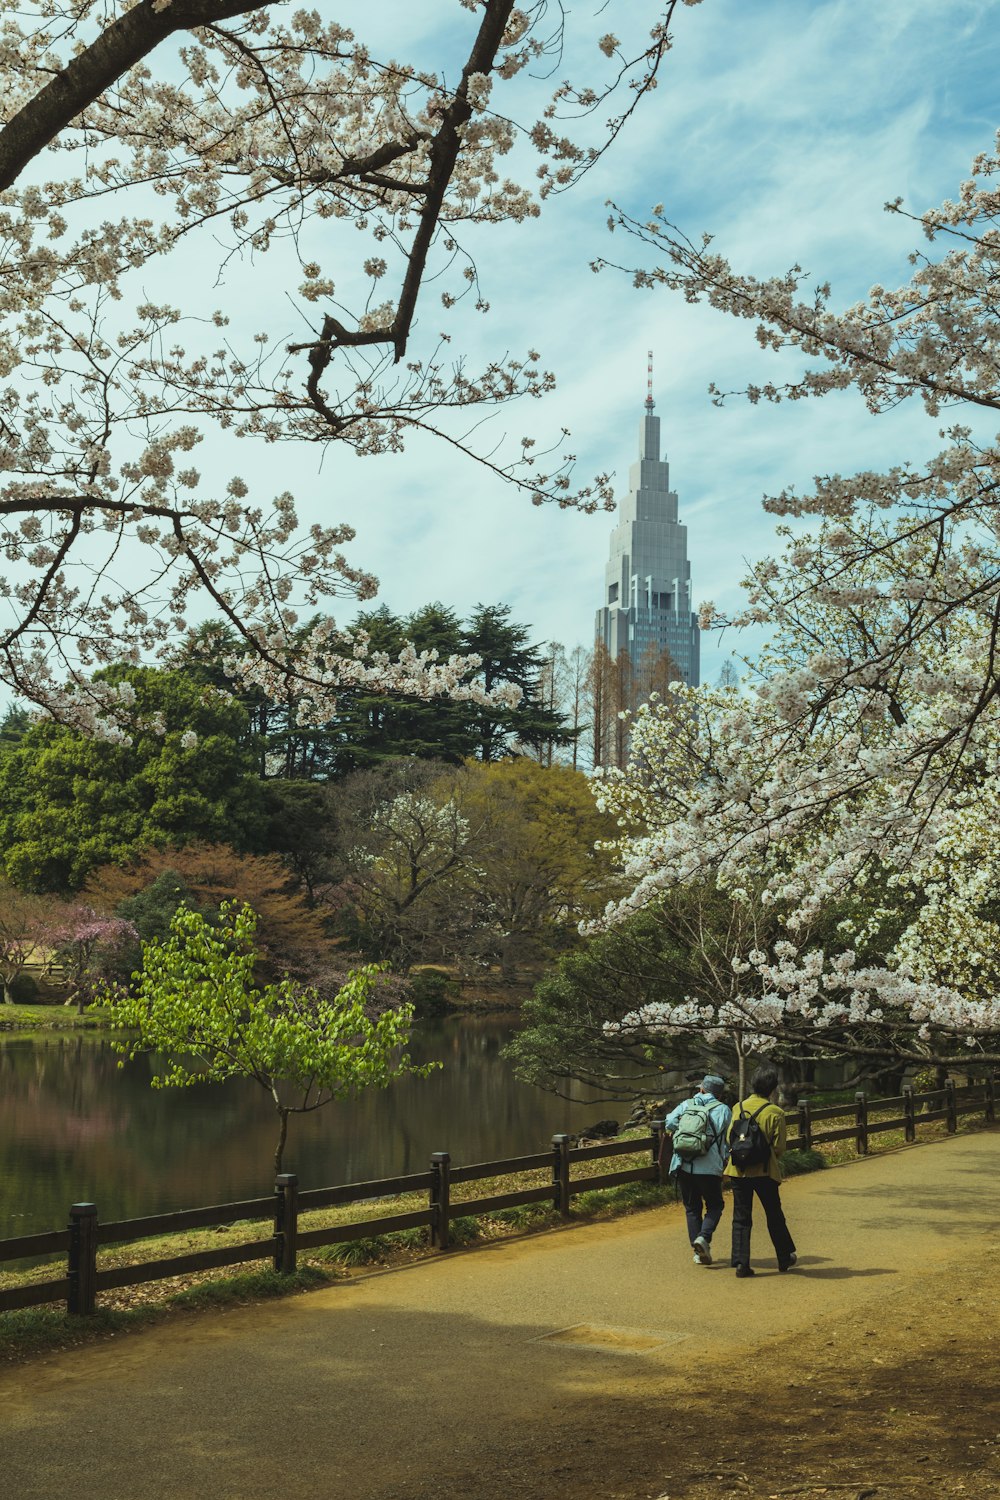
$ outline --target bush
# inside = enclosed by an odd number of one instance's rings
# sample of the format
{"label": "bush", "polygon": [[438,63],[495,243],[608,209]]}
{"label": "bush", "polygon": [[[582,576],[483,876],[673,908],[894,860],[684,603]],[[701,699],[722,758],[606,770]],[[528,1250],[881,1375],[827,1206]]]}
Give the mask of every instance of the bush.
{"label": "bush", "polygon": [[40,986],[35,978],[29,974],[21,972],[14,979],[10,987],[13,1004],[35,1004],[39,1003],[41,996]]}
{"label": "bush", "polygon": [[793,1149],[786,1152],[780,1160],[785,1177],[800,1175],[825,1168],[828,1164],[825,1156],[816,1149]]}
{"label": "bush", "polygon": [[422,1248],[426,1243],[426,1230],[416,1228],[411,1230],[396,1231],[390,1235],[379,1235],[337,1243],[320,1253],[321,1258],[331,1260],[349,1266],[358,1266],[379,1263],[395,1251],[406,1248]]}
{"label": "bush", "polygon": [[457,999],[459,987],[447,970],[430,964],[412,967],[408,974],[406,998],[413,1004],[416,1017],[427,1017],[441,1014],[453,1008]]}

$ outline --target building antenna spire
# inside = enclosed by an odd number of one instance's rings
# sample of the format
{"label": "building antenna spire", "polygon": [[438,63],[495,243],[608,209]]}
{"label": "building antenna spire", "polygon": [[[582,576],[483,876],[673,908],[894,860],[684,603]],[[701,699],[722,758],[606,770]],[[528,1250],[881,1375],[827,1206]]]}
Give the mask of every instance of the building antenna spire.
{"label": "building antenna spire", "polygon": [[653,380],[653,350],[648,351],[647,374],[647,394],[645,405],[648,412],[652,412],[654,405],[652,390]]}

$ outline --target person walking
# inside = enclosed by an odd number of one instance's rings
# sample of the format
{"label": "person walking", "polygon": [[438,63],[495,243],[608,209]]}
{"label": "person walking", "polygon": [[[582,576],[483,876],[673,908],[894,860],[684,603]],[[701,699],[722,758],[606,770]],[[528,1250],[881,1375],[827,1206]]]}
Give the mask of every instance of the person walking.
{"label": "person walking", "polygon": [[726,1158],[726,1141],[732,1110],[721,1100],[726,1085],[719,1075],[707,1074],[693,1097],[677,1106],[665,1119],[665,1130],[671,1134],[673,1150],[669,1171],[676,1179],[685,1209],[688,1233],[696,1265],[712,1264],[711,1241],[723,1213],[722,1176]]}
{"label": "person walking", "polygon": [[777,1069],[770,1063],[757,1068],[751,1080],[752,1093],[738,1104],[733,1112],[728,1134],[729,1156],[723,1174],[731,1180],[733,1196],[732,1251],[731,1262],[739,1278],[753,1277],[755,1273],[750,1263],[750,1247],[754,1196],[759,1198],[765,1214],[767,1227],[777,1258],[779,1272],[787,1272],[796,1262],[796,1248],[786,1222],[780,1199],[780,1184],[783,1178],[781,1159],[786,1149],[786,1124],[784,1112],[774,1102],[778,1081]]}

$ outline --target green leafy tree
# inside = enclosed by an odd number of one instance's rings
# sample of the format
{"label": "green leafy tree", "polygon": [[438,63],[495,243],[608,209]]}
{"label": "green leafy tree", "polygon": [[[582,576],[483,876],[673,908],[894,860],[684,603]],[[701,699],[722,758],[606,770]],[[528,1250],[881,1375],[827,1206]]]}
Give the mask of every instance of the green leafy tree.
{"label": "green leafy tree", "polygon": [[478,604],[463,633],[462,650],[481,657],[481,665],[474,675],[488,690],[508,682],[522,689],[521,703],[510,709],[469,705],[469,723],[475,739],[475,756],[485,762],[499,760],[525,746],[537,751],[572,744],[576,733],[568,727],[564,716],[547,705],[541,684],[545,675],[546,657],[542,648],[530,645],[528,629],[510,621],[511,606]]}
{"label": "green leafy tree", "polygon": [[[638,910],[616,926],[592,935],[581,948],[562,957],[522,1008],[523,1027],[505,1050],[519,1077],[568,1098],[580,1084],[606,1099],[627,1100],[659,1091],[658,1080],[666,1069],[703,1068],[708,1061],[736,1077],[741,1096],[746,1090],[749,1060],[766,1052],[777,1063],[784,1086],[811,1083],[819,1060],[839,1060],[852,1051],[859,1060],[855,1076],[843,1084],[851,1088],[873,1079],[885,1094],[898,1089],[901,1071],[886,1067],[886,1059],[863,1054],[866,1026],[833,1022],[823,1029],[825,1044],[810,1043],[811,1023],[790,1018],[775,1034],[761,1027],[760,1008],[764,987],[743,957],[749,949],[764,948],[785,936],[785,909],[749,888],[736,900],[708,879],[671,890],[657,906]],[[864,921],[865,908],[857,901],[829,906],[799,938],[813,950],[827,949],[842,920]],[[870,893],[868,910],[881,909],[879,890]]]}
{"label": "green leafy tree", "polygon": [[676,1038],[654,1037],[643,1047],[632,1037],[608,1028],[608,1022],[664,999],[680,1005],[690,978],[690,950],[684,938],[675,931],[660,910],[646,910],[608,932],[593,937],[577,951],[563,955],[522,1006],[522,1026],[504,1050],[519,1078],[565,1098],[576,1098],[581,1084],[593,1098],[628,1102],[661,1089],[664,1070],[684,1065],[685,1044]]}
{"label": "green leafy tree", "polygon": [[129,741],[95,738],[51,721],[34,724],[10,751],[0,756],[0,846],[9,878],[23,890],[76,890],[91,870],[108,863],[123,863],[147,848],[178,846],[197,840],[230,843],[244,849],[258,847],[264,827],[261,790],[244,743],[246,720],[242,707],[177,671],[124,667],[100,675],[135,696],[128,710]]}
{"label": "green leafy tree", "polygon": [[491,961],[499,962],[505,980],[515,981],[521,969],[579,942],[578,923],[596,917],[617,888],[613,858],[602,845],[617,831],[613,821],[596,807],[588,778],[568,766],[545,767],[526,757],[512,757],[485,764],[471,761],[462,771],[456,797],[466,824],[477,831],[477,858],[466,861],[463,873],[464,908],[478,917],[480,943]]}
{"label": "green leafy tree", "polygon": [[263,803],[266,822],[262,842],[269,855],[278,856],[300,881],[310,901],[314,901],[318,884],[329,879],[340,836],[335,787],[322,782],[273,778],[264,783]]}
{"label": "green leafy tree", "polygon": [[273,1168],[281,1171],[290,1115],[310,1113],[330,1102],[372,1087],[384,1087],[406,1073],[426,1074],[430,1067],[416,1067],[405,1050],[413,1011],[406,1003],[373,1017],[370,1010],[379,976],[378,967],[366,966],[352,972],[331,999],[287,979],[259,988],[254,981],[256,916],[250,907],[225,902],[214,925],[201,914],[182,907],[174,914],[169,939],[143,945],[143,968],[131,993],[122,988],[105,990],[102,1005],[114,1024],[131,1033],[112,1044],[123,1057],[152,1052],[158,1058],[153,1087],[183,1087],[205,1081],[221,1082],[233,1077],[250,1078],[270,1094],[280,1122]]}

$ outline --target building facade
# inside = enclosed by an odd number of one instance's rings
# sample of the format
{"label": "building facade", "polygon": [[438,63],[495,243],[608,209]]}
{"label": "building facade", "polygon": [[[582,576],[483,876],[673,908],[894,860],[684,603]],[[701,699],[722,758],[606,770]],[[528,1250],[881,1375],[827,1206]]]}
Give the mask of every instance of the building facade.
{"label": "building facade", "polygon": [[596,616],[596,640],[612,663],[627,655],[638,701],[647,696],[650,688],[662,685],[668,656],[674,678],[696,687],[700,680],[700,648],[697,615],[693,612],[686,526],[678,522],[678,494],[670,488],[669,463],[660,457],[660,421],[649,393],[641,423],[639,457],[629,471],[629,494],[619,501],[617,523],[611,535],[610,554],[605,573],[604,601]]}

